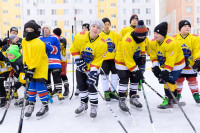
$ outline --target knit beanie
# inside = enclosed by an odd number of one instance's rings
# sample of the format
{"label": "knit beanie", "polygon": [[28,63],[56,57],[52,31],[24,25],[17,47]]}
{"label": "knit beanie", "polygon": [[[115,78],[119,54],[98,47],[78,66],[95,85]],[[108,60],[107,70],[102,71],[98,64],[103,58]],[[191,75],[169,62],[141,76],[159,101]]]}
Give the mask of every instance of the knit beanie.
{"label": "knit beanie", "polygon": [[16,31],[18,34],[18,29],[15,27],[11,27],[10,29],[10,33],[12,31]]}
{"label": "knit beanie", "polygon": [[63,31],[59,28],[55,28],[53,31],[53,33],[57,35],[58,36],[60,36],[62,32]]}
{"label": "knit beanie", "polygon": [[189,21],[185,20],[181,20],[179,23],[179,32],[184,25],[189,25],[190,29],[191,27],[191,25]]}
{"label": "knit beanie", "polygon": [[44,28],[48,28],[50,31],[51,33],[51,27],[49,25],[45,24],[43,25],[42,26],[42,31]]}
{"label": "knit beanie", "polygon": [[93,20],[91,23],[90,27],[94,25],[97,25],[100,29],[100,31],[101,33],[104,26],[103,22],[101,21],[103,20],[98,19],[97,20]]}
{"label": "knit beanie", "polygon": [[107,22],[109,22],[111,26],[111,22],[109,18],[103,18],[102,20],[104,24]]}
{"label": "knit beanie", "polygon": [[130,25],[132,20],[133,19],[137,19],[138,21],[138,16],[135,14],[133,14],[130,19]]}
{"label": "knit beanie", "polygon": [[85,23],[82,25],[82,29],[84,25],[88,30],[89,32],[90,28],[90,24],[86,23]]}
{"label": "knit beanie", "polygon": [[134,33],[135,36],[147,36],[148,31],[145,25],[144,26],[144,21],[143,20],[139,20],[138,24],[135,28]]}
{"label": "knit beanie", "polygon": [[168,23],[167,22],[163,22],[161,23],[155,27],[154,32],[155,32],[165,37],[167,34],[168,27]]}
{"label": "knit beanie", "polygon": [[13,39],[19,36],[13,34],[13,36],[12,34],[9,38],[9,40],[11,43]]}
{"label": "knit beanie", "polygon": [[8,60],[11,62],[15,62],[17,58],[18,59],[21,55],[19,51],[19,47],[16,45],[11,45],[6,51],[6,53],[9,53],[15,56],[17,56],[12,60]]}

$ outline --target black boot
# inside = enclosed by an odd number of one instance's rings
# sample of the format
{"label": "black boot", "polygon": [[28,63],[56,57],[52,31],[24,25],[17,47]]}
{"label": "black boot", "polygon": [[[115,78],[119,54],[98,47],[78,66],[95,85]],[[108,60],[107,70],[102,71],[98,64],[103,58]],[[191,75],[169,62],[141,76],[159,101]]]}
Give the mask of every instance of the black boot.
{"label": "black boot", "polygon": [[6,98],[2,98],[0,104],[0,108],[5,107],[7,103],[7,102]]}
{"label": "black boot", "polygon": [[64,90],[63,96],[66,97],[69,95],[69,85],[70,84],[66,83],[64,85],[65,92]]}

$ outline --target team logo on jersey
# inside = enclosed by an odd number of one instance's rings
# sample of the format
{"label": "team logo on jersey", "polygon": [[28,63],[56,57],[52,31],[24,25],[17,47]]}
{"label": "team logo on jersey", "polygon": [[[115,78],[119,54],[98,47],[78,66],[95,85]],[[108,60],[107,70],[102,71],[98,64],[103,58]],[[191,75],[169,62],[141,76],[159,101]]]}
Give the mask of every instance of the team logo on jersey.
{"label": "team logo on jersey", "polygon": [[107,38],[106,40],[108,47],[108,52],[112,53],[114,51],[115,53],[114,49],[115,51],[115,45],[113,41],[111,40],[113,39]]}
{"label": "team logo on jersey", "polygon": [[88,47],[87,47],[84,49],[83,50],[81,53],[82,56],[85,62],[89,64],[92,60],[93,58],[94,57],[92,48]]}
{"label": "team logo on jersey", "polygon": [[187,49],[187,45],[184,43],[181,47],[183,52],[186,59],[190,59],[189,58],[191,55],[191,51],[189,46]]}
{"label": "team logo on jersey", "polygon": [[158,56],[158,60],[160,64],[161,67],[165,62],[166,60],[166,57],[164,57],[163,53],[160,51],[158,51],[157,58]]}
{"label": "team logo on jersey", "polygon": [[139,45],[138,48],[136,50],[136,52],[135,52],[133,57],[136,62],[140,56],[140,52],[141,52]]}
{"label": "team logo on jersey", "polygon": [[51,45],[51,42],[45,42],[45,44]]}

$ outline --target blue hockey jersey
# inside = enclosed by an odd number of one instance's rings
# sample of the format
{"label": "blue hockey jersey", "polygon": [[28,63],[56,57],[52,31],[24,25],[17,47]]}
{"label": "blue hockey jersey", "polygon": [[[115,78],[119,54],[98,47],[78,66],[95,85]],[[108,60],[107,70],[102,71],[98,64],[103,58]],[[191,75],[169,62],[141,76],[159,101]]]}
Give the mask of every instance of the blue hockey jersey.
{"label": "blue hockey jersey", "polygon": [[61,68],[61,63],[60,59],[61,61],[60,47],[60,43],[59,39],[55,36],[50,35],[49,37],[45,37],[43,38],[42,36],[38,38],[41,38],[39,39],[45,42],[46,46],[46,50],[48,58],[49,64],[49,69],[56,68]]}

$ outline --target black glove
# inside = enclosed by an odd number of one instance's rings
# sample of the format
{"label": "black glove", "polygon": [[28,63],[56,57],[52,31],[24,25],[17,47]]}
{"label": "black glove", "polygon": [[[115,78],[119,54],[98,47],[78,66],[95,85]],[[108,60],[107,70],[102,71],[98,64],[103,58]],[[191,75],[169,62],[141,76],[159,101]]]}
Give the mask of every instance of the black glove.
{"label": "black glove", "polygon": [[157,78],[160,78],[161,70],[159,67],[160,66],[156,66],[152,68],[152,71]]}
{"label": "black glove", "polygon": [[29,81],[31,81],[33,77],[34,71],[35,73],[35,68],[33,69],[28,69],[25,74],[25,79],[24,77],[25,81],[27,79],[29,79]]}
{"label": "black glove", "polygon": [[23,64],[24,73],[25,72],[28,70],[28,66],[25,64]]}
{"label": "black glove", "polygon": [[81,59],[75,59],[75,62],[77,66],[77,70],[81,72],[85,72],[87,69],[87,67],[85,61],[84,62],[83,58],[79,58]]}
{"label": "black glove", "polygon": [[138,59],[136,62],[136,64],[140,66],[141,65],[145,65],[146,61],[146,55],[144,54],[142,54]]}
{"label": "black glove", "polygon": [[160,83],[162,81],[163,82],[167,82],[169,77],[169,71],[165,70],[164,69],[161,73],[160,79]]}
{"label": "black glove", "polygon": [[10,68],[11,67],[11,63],[10,62],[6,62],[7,64],[7,68]]}
{"label": "black glove", "polygon": [[195,70],[199,72],[200,70],[200,60],[196,60],[194,65],[193,68]]}
{"label": "black glove", "polygon": [[143,75],[141,70],[138,70],[134,72],[133,70],[132,74],[134,78],[135,76],[135,79],[138,81],[136,82],[140,82],[140,80],[143,80]]}
{"label": "black glove", "polygon": [[88,77],[87,84],[93,86],[91,85],[95,85],[98,79],[98,75],[97,71],[91,71],[88,75]]}
{"label": "black glove", "polygon": [[17,90],[22,86],[22,83],[18,81],[14,83],[14,89]]}

